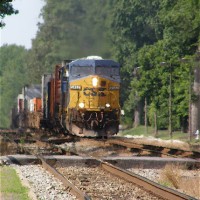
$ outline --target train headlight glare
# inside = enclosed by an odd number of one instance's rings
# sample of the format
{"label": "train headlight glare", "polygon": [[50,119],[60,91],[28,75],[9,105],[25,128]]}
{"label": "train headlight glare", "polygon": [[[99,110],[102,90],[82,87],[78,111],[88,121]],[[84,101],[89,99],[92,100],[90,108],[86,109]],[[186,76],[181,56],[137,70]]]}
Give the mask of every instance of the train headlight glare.
{"label": "train headlight glare", "polygon": [[80,102],[82,103],[79,103],[79,107],[82,108],[84,108],[85,104],[84,106],[84,103]]}
{"label": "train headlight glare", "polygon": [[110,104],[108,103],[106,103],[106,107],[109,108],[110,106]]}
{"label": "train headlight glare", "polygon": [[95,76],[93,79],[92,77],[92,84],[95,88],[97,86],[98,80]]}

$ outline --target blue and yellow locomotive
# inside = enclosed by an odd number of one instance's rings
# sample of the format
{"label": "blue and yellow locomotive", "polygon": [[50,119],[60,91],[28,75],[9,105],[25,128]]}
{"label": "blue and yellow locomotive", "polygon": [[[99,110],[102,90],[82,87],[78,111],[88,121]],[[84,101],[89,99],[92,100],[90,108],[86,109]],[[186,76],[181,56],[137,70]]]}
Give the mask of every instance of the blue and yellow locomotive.
{"label": "blue and yellow locomotive", "polygon": [[41,113],[37,116],[42,116],[41,119],[40,127],[47,127],[56,130],[60,130],[80,136],[110,136],[118,133],[120,117],[119,93],[120,87],[120,64],[114,61],[95,56],[90,56],[90,57],[73,60],[66,60],[61,64],[55,66],[55,72],[52,74],[46,74],[42,76],[41,99],[41,109],[36,111]]}
{"label": "blue and yellow locomotive", "polygon": [[117,134],[118,132],[120,113],[119,97],[120,81],[120,65],[112,60],[105,60],[99,57],[88,57],[85,59],[79,59],[71,62],[66,70],[68,74],[68,92],[67,99],[68,103],[66,107],[66,126],[69,131],[75,134],[80,135],[105,135],[105,136]]}

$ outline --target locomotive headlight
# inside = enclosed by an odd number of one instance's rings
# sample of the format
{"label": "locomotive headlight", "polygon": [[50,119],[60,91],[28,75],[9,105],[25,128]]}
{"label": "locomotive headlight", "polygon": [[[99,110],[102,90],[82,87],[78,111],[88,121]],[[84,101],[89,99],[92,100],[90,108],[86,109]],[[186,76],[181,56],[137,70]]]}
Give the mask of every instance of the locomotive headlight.
{"label": "locomotive headlight", "polygon": [[110,104],[108,103],[107,102],[105,106],[108,108],[110,107]]}
{"label": "locomotive headlight", "polygon": [[84,108],[85,104],[84,106],[84,103],[80,102],[82,103],[79,103],[79,107],[82,108]]}
{"label": "locomotive headlight", "polygon": [[98,80],[95,76],[93,79],[92,77],[92,84],[95,88],[97,86]]}

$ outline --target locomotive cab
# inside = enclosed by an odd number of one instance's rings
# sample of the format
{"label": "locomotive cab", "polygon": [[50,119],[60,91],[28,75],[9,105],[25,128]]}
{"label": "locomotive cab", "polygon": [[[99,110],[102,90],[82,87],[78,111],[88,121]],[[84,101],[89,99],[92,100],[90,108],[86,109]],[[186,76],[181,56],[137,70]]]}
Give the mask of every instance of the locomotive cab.
{"label": "locomotive cab", "polygon": [[120,113],[119,97],[120,81],[120,64],[112,60],[106,60],[99,57],[87,57],[89,58],[80,59],[73,61],[69,64],[69,82],[67,91],[68,95],[67,96],[66,117],[66,126],[69,131],[74,134],[82,136],[86,135],[99,136],[105,136],[117,134],[118,132]]}

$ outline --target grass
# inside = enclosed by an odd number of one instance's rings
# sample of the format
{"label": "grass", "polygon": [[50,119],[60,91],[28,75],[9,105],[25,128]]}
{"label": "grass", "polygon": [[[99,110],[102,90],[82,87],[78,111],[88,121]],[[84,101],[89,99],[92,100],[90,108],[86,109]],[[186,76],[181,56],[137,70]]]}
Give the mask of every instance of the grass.
{"label": "grass", "polygon": [[161,183],[163,183],[165,185],[172,186],[177,189],[179,189],[180,178],[181,174],[180,170],[181,168],[177,165],[166,165],[161,174]]}
{"label": "grass", "polygon": [[175,148],[182,149],[188,151],[192,150],[195,151],[199,151],[200,149],[200,140],[197,140],[193,137],[191,141],[188,140],[188,135],[187,133],[183,133],[180,131],[175,131],[174,130],[172,140],[169,135],[168,130],[158,130],[156,137],[154,128],[150,127],[148,127],[148,132],[146,131],[145,126],[137,126],[139,127],[123,130],[122,129],[118,135],[127,136],[133,136],[134,138],[134,142],[136,143],[140,143],[149,145],[162,146],[170,148]]}
{"label": "grass", "polygon": [[16,172],[13,168],[6,166],[2,166],[4,167],[0,167],[0,189],[1,193],[0,197],[4,200],[29,200],[28,193],[28,188],[27,188],[23,186],[22,185],[20,180],[16,173]]}
{"label": "grass", "polygon": [[186,167],[179,165],[172,164],[170,165],[166,165],[164,169],[162,171],[160,175],[160,178],[159,183],[168,187],[175,188],[180,190],[188,195],[192,196],[193,197],[200,198],[200,193],[199,189],[200,179],[199,177],[193,178],[195,177],[187,177],[185,174]]}
{"label": "grass", "polygon": [[149,135],[153,136],[153,129],[152,127],[148,127],[148,132],[147,134],[146,130],[144,126],[138,126],[138,127],[126,130],[125,130],[121,133],[124,135],[136,135],[140,136],[138,135],[151,136]]}
{"label": "grass", "polygon": [[[138,126],[138,127],[122,131],[121,135],[130,135],[137,136],[142,135],[147,137],[151,136],[154,137],[155,135],[155,131],[153,127],[148,127],[148,132],[146,131],[145,126]],[[175,140],[180,140],[184,142],[187,142],[193,144],[200,143],[199,139],[198,141],[193,138],[192,137],[192,141],[189,141],[188,139],[188,135],[187,133],[183,133],[180,131],[175,131],[172,133],[173,135],[172,139]],[[161,138],[159,139],[167,140],[171,139],[169,135],[168,130],[158,130],[158,132],[156,138]]]}

